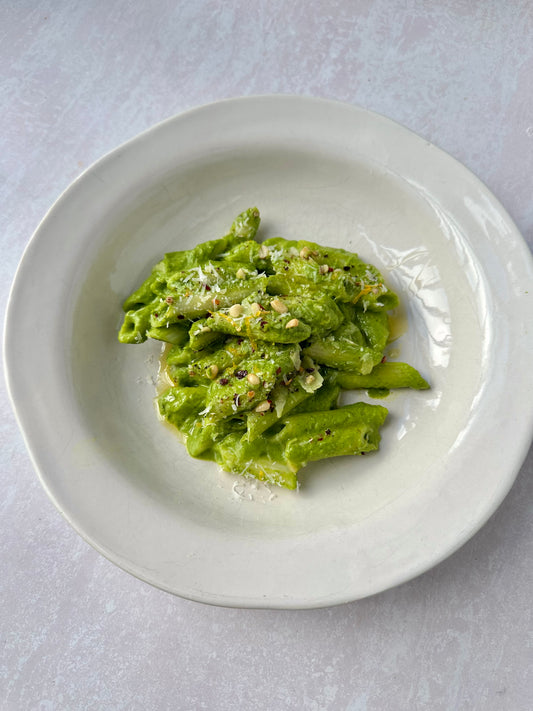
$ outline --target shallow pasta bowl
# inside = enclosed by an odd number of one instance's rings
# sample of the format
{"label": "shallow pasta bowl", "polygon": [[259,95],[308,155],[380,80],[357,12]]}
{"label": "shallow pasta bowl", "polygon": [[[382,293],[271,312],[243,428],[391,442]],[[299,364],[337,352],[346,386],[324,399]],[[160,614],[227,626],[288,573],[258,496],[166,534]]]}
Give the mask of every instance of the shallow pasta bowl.
{"label": "shallow pasta bowl", "polygon": [[[501,205],[473,175],[446,154],[390,120],[352,106],[310,98],[275,96],[230,100],[206,106],[168,120],[113,151],[86,171],[56,202],[29,243],[14,282],[7,315],[5,355],[9,391],[35,467],[48,494],[71,525],[102,554],[127,571],[156,586],[189,599],[229,606],[296,608],[325,606],[365,597],[412,578],[444,559],[479,529],[507,494],[526,454],[532,435],[531,316],[532,265],[529,250]],[[383,402],[390,410],[379,453],[365,457],[343,457],[307,466],[298,492],[276,490],[219,471],[212,463],[190,459],[172,430],[157,420],[153,405],[160,353],[157,342],[128,347],[117,342],[122,302],[164,253],[223,235],[235,215],[255,204],[263,215],[261,235],[305,239],[350,249],[382,270],[402,300],[401,329],[389,355],[415,365],[431,383],[431,391],[397,393]]]}

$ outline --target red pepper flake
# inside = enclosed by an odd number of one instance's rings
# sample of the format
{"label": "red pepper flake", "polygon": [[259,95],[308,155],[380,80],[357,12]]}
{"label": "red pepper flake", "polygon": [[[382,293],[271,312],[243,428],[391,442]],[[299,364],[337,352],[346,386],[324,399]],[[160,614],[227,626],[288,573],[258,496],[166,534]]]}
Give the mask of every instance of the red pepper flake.
{"label": "red pepper flake", "polygon": [[267,321],[263,320],[261,320],[260,323],[260,328],[263,329],[267,325]]}
{"label": "red pepper flake", "polygon": [[239,338],[237,341],[237,345],[241,345],[244,339],[243,338]]}
{"label": "red pepper flake", "polygon": [[285,266],[284,269],[286,272],[288,270],[288,266]]}
{"label": "red pepper flake", "polygon": [[204,287],[206,291],[211,291],[211,287],[207,284],[204,284]]}
{"label": "red pepper flake", "polygon": [[319,437],[318,439],[317,437],[317,441],[323,441],[323,437]]}
{"label": "red pepper flake", "polygon": [[228,384],[229,380],[229,379],[224,377],[219,380],[219,384],[224,386]]}
{"label": "red pepper flake", "polygon": [[157,319],[159,317],[159,313],[154,313],[154,315]]}
{"label": "red pepper flake", "polygon": [[177,319],[181,320],[185,318],[183,314],[179,314],[177,317]]}
{"label": "red pepper flake", "polygon": [[278,375],[280,374],[282,369],[281,366],[277,368],[276,373]]}
{"label": "red pepper flake", "polygon": [[383,356],[382,360],[381,358],[381,363],[385,363],[386,361],[386,356]]}
{"label": "red pepper flake", "polygon": [[329,266],[328,269],[328,273],[330,273],[334,271],[333,267]]}
{"label": "red pepper flake", "polygon": [[327,259],[329,255],[326,253],[323,255],[324,256],[322,257]]}
{"label": "red pepper flake", "polygon": [[307,368],[306,371],[307,373],[311,373],[314,372],[315,369],[313,368]]}
{"label": "red pepper flake", "polygon": [[248,375],[248,371],[244,369],[240,369],[242,370],[238,370],[235,374],[236,377],[241,380],[242,379]]}

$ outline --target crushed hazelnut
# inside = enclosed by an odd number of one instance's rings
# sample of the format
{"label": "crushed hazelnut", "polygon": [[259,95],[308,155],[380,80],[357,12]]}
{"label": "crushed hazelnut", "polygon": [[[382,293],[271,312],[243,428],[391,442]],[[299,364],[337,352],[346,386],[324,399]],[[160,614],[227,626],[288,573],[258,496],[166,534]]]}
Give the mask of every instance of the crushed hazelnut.
{"label": "crushed hazelnut", "polygon": [[270,303],[270,305],[274,311],[281,314],[285,313],[289,310],[285,303],[278,299],[273,299]]}
{"label": "crushed hazelnut", "polygon": [[230,307],[228,312],[230,317],[234,318],[238,318],[242,314],[243,308],[241,304],[237,303],[238,304],[234,304]]}

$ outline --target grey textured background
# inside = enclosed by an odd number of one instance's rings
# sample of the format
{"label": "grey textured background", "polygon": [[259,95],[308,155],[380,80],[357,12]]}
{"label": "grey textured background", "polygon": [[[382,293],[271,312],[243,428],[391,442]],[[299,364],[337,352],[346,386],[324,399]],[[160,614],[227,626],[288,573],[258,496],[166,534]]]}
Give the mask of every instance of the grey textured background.
{"label": "grey textured background", "polygon": [[[330,609],[294,612],[219,609],[178,599],[140,583],[99,556],[73,532],[49,502],[36,477],[10,408],[2,379],[0,386],[0,708],[8,711],[39,710],[141,711],[258,709],[375,711],[390,710],[526,711],[533,707],[532,650],[532,451],[528,457],[509,496],[487,525],[455,555],[417,580],[369,599]],[[342,99],[385,114],[439,145],[472,169],[500,199],[533,249],[533,4],[526,0],[426,0],[339,0],[323,1],[240,0],[52,1],[5,0],[0,3],[0,241],[0,291],[3,315],[11,281],[26,243],[50,204],[85,167],[120,143],[162,119],[196,105],[231,96],[283,92]]]}

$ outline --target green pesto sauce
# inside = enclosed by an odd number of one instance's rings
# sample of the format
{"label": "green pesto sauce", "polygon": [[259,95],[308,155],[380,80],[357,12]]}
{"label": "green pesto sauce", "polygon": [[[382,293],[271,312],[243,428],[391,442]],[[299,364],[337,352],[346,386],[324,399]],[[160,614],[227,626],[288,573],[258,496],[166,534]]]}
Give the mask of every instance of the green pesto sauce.
{"label": "green pesto sauce", "polygon": [[117,338],[123,343],[139,344],[151,337],[169,344],[160,367],[168,382],[156,398],[160,416],[177,430],[191,457],[213,461],[226,471],[292,489],[298,487],[297,472],[309,462],[339,456],[362,454],[378,449],[387,411],[383,406],[360,403],[338,407],[340,391],[366,389],[370,397],[380,399],[388,396],[392,387],[429,388],[418,372],[408,364],[382,363],[385,348],[391,337],[388,313],[400,303],[377,268],[349,251],[304,240],[289,241],[279,237],[257,241],[260,218],[258,208],[251,208],[238,215],[226,236],[201,243],[191,250],[169,253],[153,266],[151,275],[123,302],[124,320]]}
{"label": "green pesto sauce", "polygon": [[389,396],[390,392],[389,388],[370,388],[366,391],[370,398],[377,399],[383,399]]}

